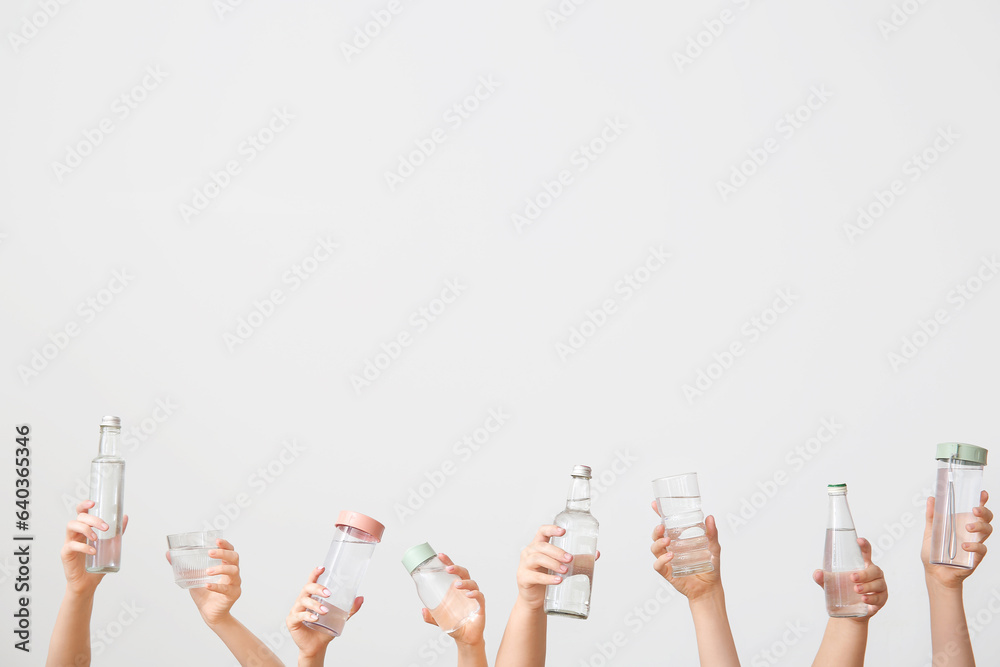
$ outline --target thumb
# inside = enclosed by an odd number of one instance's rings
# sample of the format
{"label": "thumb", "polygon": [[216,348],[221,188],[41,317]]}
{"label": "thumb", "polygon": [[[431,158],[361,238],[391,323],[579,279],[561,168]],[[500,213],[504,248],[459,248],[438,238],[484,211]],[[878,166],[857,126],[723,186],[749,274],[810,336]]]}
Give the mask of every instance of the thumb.
{"label": "thumb", "polygon": [[866,567],[872,564],[872,547],[869,541],[863,538],[858,538],[858,544],[861,550],[864,562]]}
{"label": "thumb", "polygon": [[925,520],[925,530],[924,539],[925,541],[930,539],[935,512],[935,497],[928,497],[926,505]]}
{"label": "thumb", "polygon": [[825,586],[824,585],[824,574],[823,570],[819,569],[814,571],[812,576],[815,583],[821,587]]}

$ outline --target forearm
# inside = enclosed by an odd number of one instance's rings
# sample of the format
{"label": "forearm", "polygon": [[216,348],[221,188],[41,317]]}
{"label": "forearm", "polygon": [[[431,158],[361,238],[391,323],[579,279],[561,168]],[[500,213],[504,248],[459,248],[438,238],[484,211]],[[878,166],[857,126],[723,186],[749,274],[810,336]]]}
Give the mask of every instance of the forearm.
{"label": "forearm", "polygon": [[224,620],[209,626],[224,643],[238,661],[242,667],[283,667],[283,664],[271,650],[240,622],[230,615]]}
{"label": "forearm", "polygon": [[93,607],[93,594],[78,594],[67,591],[61,603],[49,646],[45,667],[86,667],[90,665],[91,656],[90,635],[90,623]]}
{"label": "forearm", "polygon": [[963,591],[961,587],[947,588],[928,578],[927,583],[930,607],[933,658],[936,666],[939,663],[945,667],[976,667],[964,609]]}
{"label": "forearm", "polygon": [[503,635],[496,659],[496,667],[545,667],[547,619],[544,610],[531,608],[522,602],[520,596],[513,608]]}
{"label": "forearm", "polygon": [[485,642],[482,641],[474,645],[464,644],[458,644],[458,654],[457,667],[488,667],[488,665]]}
{"label": "forearm", "polygon": [[297,667],[324,667],[326,648],[325,646],[318,654],[308,655],[300,651],[297,663]]}
{"label": "forearm", "polygon": [[836,618],[830,618],[819,650],[812,667],[863,667],[865,656],[868,634],[868,619]]}
{"label": "forearm", "polygon": [[694,600],[689,603],[695,627],[699,657],[701,667],[740,667],[739,658],[727,616],[724,594],[721,589],[717,592]]}

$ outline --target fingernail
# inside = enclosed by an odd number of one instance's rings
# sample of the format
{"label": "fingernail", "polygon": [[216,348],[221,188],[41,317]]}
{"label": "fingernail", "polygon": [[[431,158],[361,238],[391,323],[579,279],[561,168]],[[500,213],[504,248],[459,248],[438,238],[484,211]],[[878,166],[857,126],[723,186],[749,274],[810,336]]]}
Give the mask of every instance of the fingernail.
{"label": "fingernail", "polygon": [[562,577],[558,576],[554,576],[554,582],[557,584],[562,582]]}
{"label": "fingernail", "polygon": [[861,593],[862,593],[862,586],[858,585],[855,587],[856,592]]}
{"label": "fingernail", "polygon": [[326,597],[330,597],[331,594],[329,590],[324,588],[323,591],[324,596]]}
{"label": "fingernail", "polygon": [[572,556],[571,554],[565,554],[563,558],[567,562],[571,561],[573,557]]}
{"label": "fingernail", "polygon": [[457,580],[459,581],[455,581],[454,586],[456,588],[460,588],[462,583],[461,580]]}
{"label": "fingernail", "polygon": [[852,574],[851,577],[853,579],[851,580],[856,582],[859,581],[859,575],[857,574]]}
{"label": "fingernail", "polygon": [[466,596],[471,598],[475,596],[475,594],[473,591],[469,591],[465,594],[468,595]]}
{"label": "fingernail", "polygon": [[559,571],[564,573],[568,571],[568,568],[565,566],[560,566]]}
{"label": "fingernail", "polygon": [[102,530],[106,531],[110,529],[109,528],[108,524],[102,522]]}
{"label": "fingernail", "polygon": [[313,621],[318,620],[318,616],[316,613],[312,612],[311,611],[310,615]]}
{"label": "fingernail", "polygon": [[325,606],[321,605],[320,607],[320,611],[322,614],[326,614],[328,612],[328,608]]}
{"label": "fingernail", "polygon": [[97,538],[96,533],[91,532],[91,539],[93,540],[97,540]]}
{"label": "fingernail", "polygon": [[971,523],[969,525],[968,523],[966,527],[970,532],[973,531],[974,531],[975,525],[976,524]]}

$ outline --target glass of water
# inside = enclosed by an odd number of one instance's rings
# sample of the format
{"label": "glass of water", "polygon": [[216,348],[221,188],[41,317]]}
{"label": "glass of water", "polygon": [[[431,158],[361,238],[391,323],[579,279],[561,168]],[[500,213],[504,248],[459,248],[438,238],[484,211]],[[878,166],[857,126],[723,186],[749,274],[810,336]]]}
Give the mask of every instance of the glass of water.
{"label": "glass of water", "polygon": [[210,583],[219,583],[222,575],[207,575],[207,570],[222,563],[219,559],[209,557],[209,551],[217,548],[216,541],[222,538],[222,531],[217,530],[168,535],[167,538],[170,558],[174,574],[175,584],[184,589],[201,587]]}
{"label": "glass of water", "polygon": [[665,530],[665,536],[671,538],[668,550],[675,555],[671,563],[674,578],[713,571],[714,567],[712,563],[696,473],[687,473],[653,480],[653,489],[658,511],[661,517]]}

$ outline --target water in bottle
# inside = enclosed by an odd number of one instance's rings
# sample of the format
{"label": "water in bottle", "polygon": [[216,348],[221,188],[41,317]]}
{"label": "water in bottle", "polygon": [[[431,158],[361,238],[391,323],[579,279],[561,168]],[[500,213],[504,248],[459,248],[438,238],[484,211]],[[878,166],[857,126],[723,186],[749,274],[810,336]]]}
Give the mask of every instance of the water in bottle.
{"label": "water in bottle", "polygon": [[864,602],[862,594],[856,592],[854,583],[851,578],[851,574],[865,569],[865,564],[857,539],[857,535],[846,497],[847,489],[846,484],[828,485],[829,510],[823,568],[824,574],[824,588],[828,613],[830,617],[863,617],[868,615],[868,605]]}
{"label": "water in bottle", "polygon": [[573,555],[573,560],[567,564],[568,571],[564,573],[549,572],[563,577],[561,583],[547,586],[544,607],[546,613],[584,619],[589,616],[593,574],[596,555],[599,524],[590,512],[591,497],[590,490],[591,469],[587,466],[578,465],[573,468],[571,485],[565,510],[555,517],[554,524],[565,529],[565,534],[551,538],[550,543]]}
{"label": "water in bottle", "polygon": [[108,524],[108,530],[91,529],[97,534],[97,540],[88,540],[88,545],[96,549],[96,554],[86,554],[85,569],[92,573],[112,573],[120,570],[124,512],[123,503],[125,462],[119,451],[121,425],[119,417],[105,415],[100,426],[99,455],[93,459],[91,467],[90,499],[96,504],[88,512]]}

